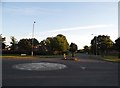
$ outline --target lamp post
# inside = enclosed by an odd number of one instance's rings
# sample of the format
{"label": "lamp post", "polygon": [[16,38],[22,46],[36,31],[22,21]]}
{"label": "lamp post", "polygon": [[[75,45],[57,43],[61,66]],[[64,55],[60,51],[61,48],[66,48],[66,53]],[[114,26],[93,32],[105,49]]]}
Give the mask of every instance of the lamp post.
{"label": "lamp post", "polygon": [[34,42],[33,44],[34,38],[34,25],[36,22],[34,20],[33,26],[32,37],[32,47],[31,56],[35,55],[34,54],[33,50],[34,48]]}
{"label": "lamp post", "polygon": [[[95,36],[95,40],[96,50],[96,57],[97,55],[97,36]],[[94,35],[96,34],[92,34],[90,35]]]}

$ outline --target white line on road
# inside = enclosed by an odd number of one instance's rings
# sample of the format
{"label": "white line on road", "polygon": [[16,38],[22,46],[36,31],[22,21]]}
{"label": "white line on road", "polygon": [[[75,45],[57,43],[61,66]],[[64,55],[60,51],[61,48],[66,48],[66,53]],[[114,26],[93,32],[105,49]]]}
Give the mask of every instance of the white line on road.
{"label": "white line on road", "polygon": [[85,67],[81,67],[81,69],[85,70],[87,68]]}

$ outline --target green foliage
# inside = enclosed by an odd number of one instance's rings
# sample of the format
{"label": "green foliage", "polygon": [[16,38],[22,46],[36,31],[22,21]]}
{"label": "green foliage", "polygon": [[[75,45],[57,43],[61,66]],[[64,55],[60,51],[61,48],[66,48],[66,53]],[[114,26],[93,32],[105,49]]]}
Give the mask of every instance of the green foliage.
{"label": "green foliage", "polygon": [[76,44],[75,43],[71,43],[70,45],[70,49],[68,50],[72,53],[72,57],[74,57],[74,53],[76,52],[78,48]]}
{"label": "green foliage", "polygon": [[70,46],[70,51],[73,52],[77,51],[77,47],[78,48],[76,44],[75,43],[71,43]]}
{"label": "green foliage", "polygon": [[22,39],[18,42],[19,50],[25,53],[32,51],[31,50],[31,44],[29,40],[30,39]]}
{"label": "green foliage", "polygon": [[35,39],[22,39],[18,42],[18,50],[19,50],[25,53],[30,53],[32,48],[32,40],[33,40],[33,48],[34,50],[35,46],[39,44],[38,40],[34,38]]}
{"label": "green foliage", "polygon": [[50,37],[46,38],[46,40],[41,41],[40,44],[40,49],[39,50],[45,53],[54,54],[62,54],[63,52],[67,52],[68,48],[69,50],[69,45],[65,36],[61,34],[60,34],[55,37]]}
{"label": "green foliage", "polygon": [[119,53],[118,56],[120,59],[120,36],[119,38],[115,40],[115,44],[116,50],[118,50]]}
{"label": "green foliage", "polygon": [[11,36],[11,41],[13,41],[9,43],[13,44],[11,46],[11,50],[17,50],[18,48],[17,39],[13,36]]}
{"label": "green foliage", "polygon": [[84,47],[84,51],[85,53],[89,53],[90,49],[86,44]]}
{"label": "green foliage", "polygon": [[60,34],[56,36],[56,40],[58,44],[59,49],[58,47],[58,49],[63,52],[65,52],[69,49],[69,45],[65,36]]}
{"label": "green foliage", "polygon": [[44,40],[40,42],[38,51],[36,52],[39,52],[41,54],[47,54],[48,50],[47,46],[46,45],[46,41]]}
{"label": "green foliage", "polygon": [[97,52],[97,54],[102,54],[103,55],[109,53],[109,52],[112,48],[113,47],[113,43],[111,39],[110,40],[110,36],[100,35],[99,36],[95,36],[91,41],[91,48],[93,52],[93,53]]}
{"label": "green foliage", "polygon": [[39,44],[39,41],[37,39],[33,38],[34,39],[28,39],[28,40],[32,46],[32,40],[33,42],[34,47],[35,46]]}
{"label": "green foliage", "polygon": [[[0,34],[0,48],[5,49],[6,45],[4,41],[5,41],[5,36],[3,39],[1,35]],[[1,48],[1,46],[2,46],[2,47]]]}
{"label": "green foliage", "polygon": [[2,43],[2,49],[5,49],[5,45],[6,47],[5,43]]}
{"label": "green foliage", "polygon": [[0,42],[4,43],[5,39],[6,40],[5,36],[4,39],[0,34]]}
{"label": "green foliage", "polygon": [[115,40],[115,45],[117,50],[120,51],[120,36],[119,38]]}

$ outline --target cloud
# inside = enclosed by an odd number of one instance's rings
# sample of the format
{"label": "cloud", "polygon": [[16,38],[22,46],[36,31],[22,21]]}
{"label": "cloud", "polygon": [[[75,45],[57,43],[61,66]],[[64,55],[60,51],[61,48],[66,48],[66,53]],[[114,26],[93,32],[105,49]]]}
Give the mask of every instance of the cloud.
{"label": "cloud", "polygon": [[84,29],[95,29],[99,28],[112,27],[114,25],[110,24],[106,24],[108,25],[96,25],[86,26],[78,27],[68,28],[64,28],[55,30],[47,31],[50,32],[59,32],[70,31],[74,31]]}
{"label": "cloud", "polygon": [[6,8],[6,10],[4,10],[6,14],[7,13],[13,14],[24,15],[34,15],[47,14],[55,14],[61,11],[61,10],[52,9],[46,8],[33,7],[29,8],[24,8],[15,7],[11,8]]}

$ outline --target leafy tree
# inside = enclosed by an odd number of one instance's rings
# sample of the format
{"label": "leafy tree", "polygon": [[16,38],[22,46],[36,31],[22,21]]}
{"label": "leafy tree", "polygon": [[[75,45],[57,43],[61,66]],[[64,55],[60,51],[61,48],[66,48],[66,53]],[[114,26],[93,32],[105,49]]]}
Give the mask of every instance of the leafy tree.
{"label": "leafy tree", "polygon": [[118,51],[119,52],[118,56],[120,59],[120,36],[119,38],[115,40],[115,44],[116,48]]}
{"label": "leafy tree", "polygon": [[89,53],[89,49],[90,50],[88,46],[86,44],[84,47],[84,51],[85,53]]}
{"label": "leafy tree", "polygon": [[11,41],[13,41],[9,43],[13,44],[11,46],[11,50],[17,50],[18,48],[18,44],[17,39],[13,36],[11,36]]}
{"label": "leafy tree", "polygon": [[[5,49],[6,45],[4,41],[5,41],[5,36],[3,39],[1,35],[0,34],[0,48]],[[1,46],[2,46],[2,47],[1,48]]]}
{"label": "leafy tree", "polygon": [[5,43],[2,43],[2,49],[5,49],[5,45],[6,47]]}
{"label": "leafy tree", "polygon": [[19,50],[24,53],[28,53],[26,52],[30,53],[31,49],[31,44],[29,40],[30,39],[21,39],[18,43]]}
{"label": "leafy tree", "polygon": [[35,38],[31,39],[28,39],[28,40],[31,44],[32,46],[32,41],[34,46],[35,46],[39,44],[39,41]]}
{"label": "leafy tree", "polygon": [[43,51],[51,54],[62,54],[63,52],[67,52],[68,48],[69,50],[69,45],[65,36],[61,34],[60,34],[55,37],[51,37],[45,38],[47,39],[40,42],[41,48],[41,50],[45,50]]}
{"label": "leafy tree", "polygon": [[46,40],[44,40],[40,42],[39,51],[37,51],[41,53],[39,54],[47,54],[48,53],[48,49],[46,45]]}
{"label": "leafy tree", "polygon": [[72,53],[72,57],[74,57],[74,53],[76,52],[78,48],[76,44],[75,43],[71,43],[70,45],[70,49],[68,50]]}
{"label": "leafy tree", "polygon": [[[37,46],[39,44],[38,40],[34,38],[35,39],[21,39],[18,43],[19,50],[26,53],[28,53],[26,52],[30,53],[32,49],[32,46],[34,50],[35,46]],[[33,41],[33,47],[32,45],[32,40]]]}
{"label": "leafy tree", "polygon": [[103,35],[98,35],[100,36],[95,36],[91,41],[91,48],[94,54],[96,51],[96,54],[102,54],[103,55],[109,53],[109,52],[111,49],[113,45],[113,43],[111,39],[110,40],[110,36],[105,35],[107,36]]}
{"label": "leafy tree", "polygon": [[52,50],[52,47],[55,45],[51,42],[54,40],[50,37],[49,37],[45,40],[45,44],[47,48],[47,50],[51,55],[52,51],[51,53]]}
{"label": "leafy tree", "polygon": [[96,54],[97,56],[97,46],[98,42],[97,41],[98,39],[96,35],[91,41],[91,49],[92,53]]}
{"label": "leafy tree", "polygon": [[60,49],[62,52],[66,52],[69,48],[69,44],[65,36],[60,34],[56,36],[57,40],[59,44]]}
{"label": "leafy tree", "polygon": [[53,54],[53,50],[54,52],[57,47],[56,44],[54,37],[48,37],[48,38],[40,42],[40,51],[42,51],[45,55],[45,53],[49,54]]}

